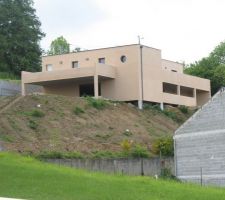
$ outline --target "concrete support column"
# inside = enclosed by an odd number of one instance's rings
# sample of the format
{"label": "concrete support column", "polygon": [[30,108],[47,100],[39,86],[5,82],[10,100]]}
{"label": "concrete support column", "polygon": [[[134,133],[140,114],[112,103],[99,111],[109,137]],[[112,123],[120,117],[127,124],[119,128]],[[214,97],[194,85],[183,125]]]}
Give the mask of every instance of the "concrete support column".
{"label": "concrete support column", "polygon": [[194,92],[193,96],[194,95],[196,106],[198,106],[197,92],[196,88],[195,87],[193,92]]}
{"label": "concrete support column", "polygon": [[180,95],[180,85],[178,85],[177,90],[177,94]]}
{"label": "concrete support column", "polygon": [[21,92],[22,96],[26,96],[26,87],[25,83],[22,82],[21,85]]}
{"label": "concrete support column", "polygon": [[162,101],[160,104],[160,109],[163,110],[164,110],[164,103]]}
{"label": "concrete support column", "polygon": [[99,93],[98,80],[98,75],[94,75],[94,97],[97,98],[99,97]]}
{"label": "concrete support column", "polygon": [[138,100],[138,107],[141,111],[143,108],[143,101],[142,100]]}

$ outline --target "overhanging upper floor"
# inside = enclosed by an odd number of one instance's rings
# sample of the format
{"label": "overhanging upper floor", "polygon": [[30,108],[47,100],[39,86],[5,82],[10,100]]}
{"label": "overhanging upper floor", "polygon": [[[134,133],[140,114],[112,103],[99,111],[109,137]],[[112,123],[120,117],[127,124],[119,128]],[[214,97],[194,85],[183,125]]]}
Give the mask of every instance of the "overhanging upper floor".
{"label": "overhanging upper floor", "polygon": [[103,64],[96,64],[95,66],[78,68],[59,70],[43,72],[36,72],[34,73],[22,71],[22,82],[25,84],[37,84],[42,85],[46,82],[62,80],[67,80],[78,79],[82,78],[93,77],[96,75],[100,77],[114,79],[116,76],[116,68],[113,66],[111,66]]}

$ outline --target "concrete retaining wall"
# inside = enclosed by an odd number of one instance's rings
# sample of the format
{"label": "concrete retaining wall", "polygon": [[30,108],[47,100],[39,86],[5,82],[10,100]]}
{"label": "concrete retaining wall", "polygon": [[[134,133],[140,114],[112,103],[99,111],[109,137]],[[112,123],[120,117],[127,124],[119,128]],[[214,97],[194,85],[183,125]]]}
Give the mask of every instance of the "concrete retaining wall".
{"label": "concrete retaining wall", "polygon": [[[8,81],[0,80],[0,96],[9,96],[21,94],[21,85],[20,83]],[[27,93],[42,92],[42,88],[41,86],[31,85],[27,85],[27,89],[26,87]]]}
{"label": "concrete retaining wall", "polygon": [[172,158],[161,159],[157,158],[154,158],[150,159],[46,159],[45,161],[52,163],[54,163],[60,165],[70,166],[71,167],[85,169],[93,171],[99,171],[111,173],[120,173],[130,175],[142,175],[151,176],[160,175],[161,171],[161,169],[166,168],[170,169],[173,175],[174,173],[174,159]]}

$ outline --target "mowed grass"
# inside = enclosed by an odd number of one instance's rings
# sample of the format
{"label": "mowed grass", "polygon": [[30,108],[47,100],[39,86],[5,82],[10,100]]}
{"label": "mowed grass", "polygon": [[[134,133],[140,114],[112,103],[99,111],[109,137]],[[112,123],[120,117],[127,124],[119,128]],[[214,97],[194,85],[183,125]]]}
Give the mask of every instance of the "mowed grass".
{"label": "mowed grass", "polygon": [[100,173],[95,173],[63,167],[53,165],[40,162],[31,158],[7,153],[0,153],[0,196],[9,197],[29,199],[52,200],[160,200],[208,200],[216,200],[225,199],[225,189],[218,188],[202,187],[196,185],[186,184],[171,181],[157,180],[147,177],[136,177],[117,175],[108,175]]}

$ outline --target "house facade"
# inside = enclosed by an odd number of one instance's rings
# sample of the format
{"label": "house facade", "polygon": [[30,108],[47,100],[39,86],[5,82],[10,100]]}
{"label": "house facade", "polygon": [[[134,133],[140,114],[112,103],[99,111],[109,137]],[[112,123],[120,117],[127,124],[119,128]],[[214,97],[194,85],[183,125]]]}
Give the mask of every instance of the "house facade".
{"label": "house facade", "polygon": [[161,50],[137,44],[98,49],[65,54],[42,57],[42,72],[30,73],[32,72],[22,72],[22,94],[26,96],[26,84],[34,84],[43,86],[44,93],[64,95],[77,97],[85,95],[90,95],[97,98],[100,96],[108,99],[120,101],[138,102],[139,108],[142,108],[143,102],[153,102],[163,104],[194,106],[203,105],[210,97],[210,82],[209,80],[183,74],[183,65],[179,63],[167,60],[161,59]]}

